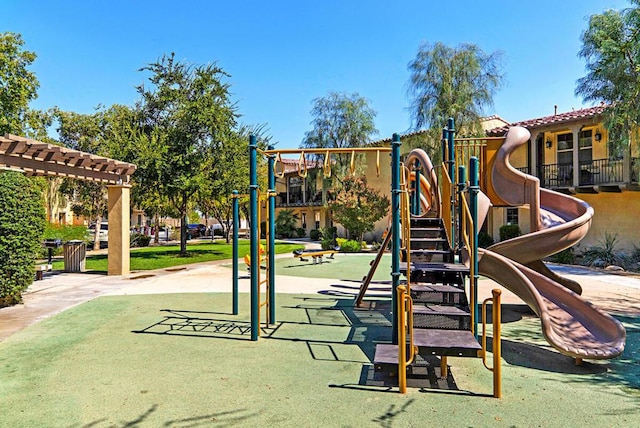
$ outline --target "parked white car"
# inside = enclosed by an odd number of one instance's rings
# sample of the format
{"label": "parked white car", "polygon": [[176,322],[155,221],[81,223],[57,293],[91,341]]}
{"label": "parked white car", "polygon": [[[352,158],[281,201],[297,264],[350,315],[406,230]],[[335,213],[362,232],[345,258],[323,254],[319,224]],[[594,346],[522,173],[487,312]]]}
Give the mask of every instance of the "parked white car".
{"label": "parked white car", "polygon": [[[100,246],[102,248],[108,246],[108,222],[100,222],[99,238]],[[94,242],[95,232],[96,226],[97,225],[93,224],[89,226],[89,230],[90,242]]]}

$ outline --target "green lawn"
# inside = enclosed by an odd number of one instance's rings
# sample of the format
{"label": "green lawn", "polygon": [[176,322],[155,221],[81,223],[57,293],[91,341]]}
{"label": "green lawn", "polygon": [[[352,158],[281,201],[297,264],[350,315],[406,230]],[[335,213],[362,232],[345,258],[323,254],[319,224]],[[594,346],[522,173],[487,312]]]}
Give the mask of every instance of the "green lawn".
{"label": "green lawn", "polygon": [[[188,264],[221,260],[232,258],[232,245],[219,241],[213,243],[211,242],[187,245],[188,256],[184,257],[179,255],[180,245],[146,247],[132,249],[130,253],[130,269],[134,271],[159,269]],[[86,260],[86,269],[90,271],[107,271],[107,254],[89,255]],[[287,253],[303,247],[303,245],[277,242],[275,246],[275,254]],[[239,240],[239,256],[243,257],[250,252],[249,240]],[[64,270],[63,260],[53,262],[53,270]]]}

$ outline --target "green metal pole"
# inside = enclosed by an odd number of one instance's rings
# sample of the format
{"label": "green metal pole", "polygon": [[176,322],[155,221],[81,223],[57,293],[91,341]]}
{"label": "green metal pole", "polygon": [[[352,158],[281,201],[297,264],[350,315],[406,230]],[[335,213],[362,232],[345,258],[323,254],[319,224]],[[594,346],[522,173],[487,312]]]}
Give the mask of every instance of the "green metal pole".
{"label": "green metal pole", "polygon": [[[466,182],[466,169],[464,165],[460,165],[458,168],[457,193],[458,193],[458,218],[460,223],[462,221],[463,211],[463,207],[462,200],[464,197],[464,193]],[[462,227],[458,227],[458,241],[459,249],[463,246],[463,232]]]}
{"label": "green metal pole", "polygon": [[[276,317],[276,307],[275,303],[276,299],[275,292],[275,186],[275,155],[270,155],[268,158],[268,190],[269,194],[268,203],[268,213],[269,223],[268,228],[269,232],[268,243],[268,262],[269,270],[268,274],[269,284],[269,323],[275,323]],[[273,150],[274,146],[269,146],[267,150]]]}
{"label": "green metal pole", "polygon": [[415,176],[414,187],[415,185],[414,201],[415,201],[413,213],[415,215],[420,215],[421,209],[421,190],[420,186],[421,172],[421,166],[419,161],[415,161]]}
{"label": "green metal pole", "polygon": [[[449,118],[447,122],[447,139],[448,161],[448,170],[451,181],[455,190],[456,180],[455,156],[454,141],[455,131],[453,118]],[[451,234],[452,246],[455,250],[457,246],[455,228],[456,230],[455,211],[455,197],[452,196],[451,201],[448,202],[451,204],[451,214],[452,218],[447,220],[451,222]]]}
{"label": "green metal pole", "polygon": [[250,273],[251,303],[251,341],[258,341],[259,325],[259,271],[260,267],[259,262],[259,240],[258,209],[258,191],[257,166],[257,146],[256,137],[251,134],[249,143],[250,183],[249,189],[250,197],[250,256],[251,260]]}
{"label": "green metal pole", "polygon": [[[391,274],[392,278],[392,339],[393,344],[398,344],[398,335],[397,328],[399,315],[397,309],[397,288],[399,284],[400,276],[400,201],[400,136],[397,134],[393,134],[392,141],[391,182],[392,187],[391,192],[392,230],[392,270]],[[404,346],[404,344],[399,345]]]}
{"label": "green metal pole", "polygon": [[479,276],[478,271],[478,249],[477,245],[478,239],[478,205],[479,179],[479,165],[478,158],[474,156],[470,160],[470,184],[469,188],[470,194],[470,208],[473,224],[473,231],[470,244],[472,248],[468,250],[473,253],[473,266],[474,274],[472,280],[472,289],[471,303],[474,305],[475,321],[474,329],[476,340],[478,336],[478,303],[477,288]]}
{"label": "green metal pole", "polygon": [[238,190],[232,191],[233,227],[232,231],[233,235],[232,258],[233,270],[232,304],[233,312],[232,310],[233,315],[237,315],[239,313],[238,304],[238,253],[238,236],[239,218],[238,195]]}

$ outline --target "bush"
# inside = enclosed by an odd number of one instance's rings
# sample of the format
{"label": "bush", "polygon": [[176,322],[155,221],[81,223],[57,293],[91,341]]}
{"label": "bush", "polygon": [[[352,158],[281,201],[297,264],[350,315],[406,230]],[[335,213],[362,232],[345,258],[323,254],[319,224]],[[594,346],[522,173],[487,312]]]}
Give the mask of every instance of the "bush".
{"label": "bush", "polygon": [[521,231],[518,225],[505,225],[500,227],[499,231],[500,237],[500,241],[503,241],[515,238],[521,235]]}
{"label": "bush", "polygon": [[564,250],[554,255],[550,259],[554,262],[564,264],[575,264],[576,258],[574,252],[573,247]]}
{"label": "bush", "polygon": [[[355,253],[360,251],[362,247],[360,242],[353,240],[343,240],[339,238],[338,240],[338,244],[340,247],[340,251],[346,253]],[[340,241],[345,241],[341,243],[340,242]]]}
{"label": "bush", "polygon": [[478,235],[478,247],[485,248],[489,247],[495,243],[493,238],[487,233],[483,231],[480,231]]}
{"label": "bush", "polygon": [[[598,241],[602,245],[588,248],[582,254],[582,264],[590,266],[605,267],[611,265],[619,265],[624,264],[623,257],[615,252],[618,239],[618,234],[611,234],[606,232],[603,240]],[[598,266],[601,264],[605,266]]]}
{"label": "bush", "polygon": [[10,172],[0,172],[0,306],[11,305],[18,303],[22,300],[22,292],[33,282],[35,273],[34,267],[36,258],[40,251],[42,238],[45,226],[45,211],[41,191],[32,179],[27,178],[20,173]]}
{"label": "bush", "polygon": [[306,236],[306,230],[304,228],[300,227],[301,228],[297,228],[296,231],[297,237],[302,238]]}
{"label": "bush", "polygon": [[[88,229],[86,225],[65,225],[53,224],[46,222],[43,239],[59,239],[63,242],[71,240],[82,240],[87,242],[89,239]],[[52,250],[52,255],[60,255],[63,251],[63,246]],[[43,258],[48,255],[48,251],[46,248],[42,248],[40,254]]]}
{"label": "bush", "polygon": [[144,234],[139,233],[135,233],[131,235],[130,240],[130,246],[133,247],[145,247],[149,246],[151,240],[151,236]]}
{"label": "bush", "polygon": [[316,241],[320,240],[322,238],[322,234],[320,230],[316,229],[314,229],[310,231],[309,235],[311,240]]}
{"label": "bush", "polygon": [[324,228],[321,233],[322,235],[321,248],[324,250],[329,250],[335,248],[336,245],[338,245],[336,240],[337,232],[337,227],[331,227],[329,228]]}

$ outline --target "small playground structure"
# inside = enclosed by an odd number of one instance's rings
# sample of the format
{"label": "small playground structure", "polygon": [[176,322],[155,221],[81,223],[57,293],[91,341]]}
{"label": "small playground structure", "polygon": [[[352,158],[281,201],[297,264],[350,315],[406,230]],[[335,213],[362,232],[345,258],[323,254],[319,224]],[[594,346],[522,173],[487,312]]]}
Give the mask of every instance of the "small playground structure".
{"label": "small playground structure", "polygon": [[[324,174],[331,175],[331,155],[351,153],[352,162],[357,152],[376,151],[378,161],[381,152],[391,152],[391,226],[354,303],[359,306],[366,297],[367,288],[387,246],[391,246],[392,343],[377,344],[373,363],[377,370],[398,376],[399,392],[406,393],[407,379],[416,367],[435,357],[439,358],[439,367],[430,367],[437,376],[446,377],[449,369],[448,357],[478,357],[493,375],[493,397],[501,397],[501,345],[500,290],[494,290],[491,298],[479,302],[477,285],[480,274],[489,277],[520,297],[539,316],[544,337],[559,352],[572,358],[579,364],[585,359],[609,359],[619,355],[624,351],[626,332],[621,323],[582,298],[580,285],[550,271],[542,260],[579,242],[587,233],[594,210],[581,200],[540,187],[539,179],[521,172],[511,166],[509,159],[514,150],[528,141],[530,136],[525,128],[512,127],[504,138],[456,139],[453,119],[442,132],[442,165],[433,165],[428,155],[420,149],[413,150],[401,163],[400,154],[400,137],[395,133],[390,148],[381,147],[352,149],[258,150],[255,138],[250,141],[251,288],[251,340],[258,340],[260,330],[259,311],[264,305],[268,309],[267,323],[275,323],[274,229],[274,192],[277,160],[284,154],[300,154],[299,173],[306,174],[306,154],[325,154]],[[485,249],[478,249],[478,232],[492,206],[529,206],[531,233],[495,244]],[[267,203],[266,278],[261,280],[258,225],[260,200]],[[260,195],[257,177],[257,153],[268,157],[268,189]],[[490,350],[488,346],[487,308],[492,303],[492,338]],[[234,305],[237,305],[237,249],[234,255]],[[266,286],[266,302],[259,303],[262,285]],[[234,225],[237,224],[237,203],[234,207]],[[237,243],[237,229],[233,240]]]}

